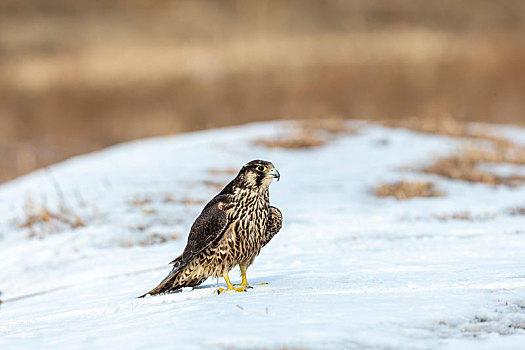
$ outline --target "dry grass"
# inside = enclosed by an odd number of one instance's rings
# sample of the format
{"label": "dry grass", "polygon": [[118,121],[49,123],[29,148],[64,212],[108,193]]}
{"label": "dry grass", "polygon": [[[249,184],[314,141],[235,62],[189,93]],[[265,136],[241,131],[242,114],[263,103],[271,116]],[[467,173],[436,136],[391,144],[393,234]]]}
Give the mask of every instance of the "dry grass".
{"label": "dry grass", "polygon": [[[470,122],[459,120],[450,116],[443,116],[438,118],[428,117],[410,118],[401,118],[394,120],[383,120],[382,123],[387,126],[407,129],[422,133],[443,135],[458,138],[463,138],[469,141],[477,140],[492,143],[493,147],[500,153],[505,155],[510,153],[509,157],[518,157],[518,162],[525,162],[525,150],[508,139],[494,135],[489,126],[473,126]],[[501,157],[501,155],[497,155],[493,157]]]}
{"label": "dry grass", "polygon": [[294,150],[311,148],[323,146],[337,136],[343,134],[355,134],[357,130],[348,126],[345,120],[341,118],[331,118],[321,119],[317,118],[298,122],[295,123],[295,130],[291,131],[276,138],[268,139],[258,139],[254,141],[255,145],[263,146],[269,148],[277,148]]}
{"label": "dry grass", "polygon": [[451,179],[493,185],[519,186],[525,182],[525,176],[517,175],[504,176],[496,174],[480,169],[479,165],[490,163],[525,165],[525,150],[518,146],[507,146],[503,149],[479,149],[471,148],[463,150],[456,155],[450,155],[445,157],[437,158],[434,163],[422,169],[424,173],[434,174]]}
{"label": "dry grass", "polygon": [[470,213],[468,212],[458,212],[451,214],[447,215],[441,214],[443,215],[435,215],[434,217],[440,221],[444,221],[443,222],[451,220],[469,221],[473,221],[473,219]]}
{"label": "dry grass", "polygon": [[449,115],[444,115],[437,117],[431,117],[427,116],[384,120],[381,122],[386,126],[407,129],[422,133],[432,134],[436,134],[459,138],[480,139],[494,142],[503,146],[508,145],[508,140],[496,136],[492,134],[489,128],[478,126],[473,128],[472,124],[464,120],[460,120]]}
{"label": "dry grass", "polygon": [[[168,236],[156,233],[152,233],[148,234],[146,238],[140,240],[137,244],[144,247],[149,246],[163,244],[180,238],[178,234],[173,234]],[[125,248],[130,248],[136,245],[132,240],[122,240],[120,243],[121,246]]]}
{"label": "dry grass", "polygon": [[473,127],[471,124],[449,117],[439,119],[431,118],[410,118],[383,122],[388,126],[405,128],[419,132],[433,134],[439,134],[463,139],[467,144],[464,148],[457,153],[435,159],[434,163],[421,169],[425,173],[439,175],[450,179],[494,185],[518,186],[525,182],[525,177],[521,175],[502,176],[481,169],[479,165],[488,164],[502,164],[525,165],[525,148],[507,139],[495,135],[488,129],[480,127]]}
{"label": "dry grass", "polygon": [[387,197],[393,197],[399,200],[406,200],[411,198],[420,197],[439,197],[444,196],[443,192],[436,190],[434,184],[430,182],[418,182],[420,181],[413,182],[399,181],[401,182],[389,183],[385,183],[378,185],[375,189],[375,195],[380,198]]}
{"label": "dry grass", "polygon": [[402,118],[394,120],[385,120],[382,122],[385,126],[409,129],[421,133],[438,134],[455,137],[467,137],[471,136],[467,123],[458,120],[449,116],[444,116],[440,118],[422,117]]}
{"label": "dry grass", "polygon": [[237,174],[239,170],[237,169],[231,168],[228,168],[224,169],[209,169],[208,172],[211,175],[217,175],[232,176]]}
{"label": "dry grass", "polygon": [[441,221],[445,222],[450,220],[469,221],[482,221],[494,219],[495,215],[493,214],[487,214],[473,215],[469,212],[468,211],[464,211],[462,212],[456,212],[451,214],[447,214],[433,215],[433,217],[440,221]]}
{"label": "dry grass", "polygon": [[200,199],[190,198],[191,197],[187,197],[183,199],[182,202],[185,206],[192,206],[204,204],[204,201]]}
{"label": "dry grass", "polygon": [[303,130],[292,134],[282,136],[278,138],[272,139],[258,139],[254,141],[254,145],[263,146],[267,148],[276,148],[294,150],[305,149],[323,146],[327,142],[315,133]]}
{"label": "dry grass", "polygon": [[300,347],[301,348],[296,347],[292,347],[284,346],[285,347],[271,348],[262,348],[262,350],[308,350],[308,348]]}
{"label": "dry grass", "polygon": [[141,240],[139,244],[142,246],[146,246],[162,244],[172,240],[175,240],[179,238],[179,234],[173,234],[169,236],[159,235],[161,234],[152,233],[154,234],[149,234],[146,239]]}
{"label": "dry grass", "polygon": [[513,215],[525,215],[525,207],[515,207],[510,209],[510,214]]}
{"label": "dry grass", "polygon": [[142,208],[141,211],[144,215],[152,215],[157,213],[157,210],[152,208]]}
{"label": "dry grass", "polygon": [[169,193],[165,193],[163,196],[163,203],[175,203],[177,202],[175,196]]}
{"label": "dry grass", "polygon": [[206,180],[202,183],[206,186],[211,187],[216,190],[220,190],[225,187],[225,183],[221,182],[214,181],[208,180]]}
{"label": "dry grass", "polygon": [[50,233],[57,233],[66,228],[69,229],[74,229],[86,226],[84,220],[77,214],[63,205],[60,205],[59,209],[55,211],[50,210],[45,204],[35,205],[30,196],[26,200],[24,207],[24,217],[18,224],[18,228],[27,228],[29,231],[28,238],[41,238]]}
{"label": "dry grass", "polygon": [[[203,203],[203,201],[199,199],[188,197],[184,197],[176,198],[172,193],[164,192],[166,193],[155,194],[157,193],[135,195],[132,200],[128,202],[131,205],[138,208],[143,213],[147,215],[153,214],[157,212],[154,207],[160,203],[167,204],[181,204],[187,206],[189,206]],[[219,182],[207,181],[202,182],[208,186],[213,186],[211,187],[219,186]],[[221,186],[224,184],[220,184]]]}
{"label": "dry grass", "polygon": [[299,126],[303,129],[303,131],[315,133],[342,134],[353,134],[357,133],[357,129],[354,127],[350,127],[345,119],[332,117],[328,117],[326,118],[321,118],[309,119],[302,121],[298,122]]}
{"label": "dry grass", "polygon": [[152,201],[150,197],[144,196],[146,197],[136,197],[132,200],[131,204],[135,206],[143,206],[151,203]]}

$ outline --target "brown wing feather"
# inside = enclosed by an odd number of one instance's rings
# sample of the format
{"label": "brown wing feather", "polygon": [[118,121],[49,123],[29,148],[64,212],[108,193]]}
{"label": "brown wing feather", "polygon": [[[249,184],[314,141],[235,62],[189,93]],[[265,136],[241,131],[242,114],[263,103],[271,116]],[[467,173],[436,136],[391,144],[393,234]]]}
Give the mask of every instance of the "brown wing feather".
{"label": "brown wing feather", "polygon": [[265,236],[265,240],[263,244],[263,247],[278,233],[282,226],[282,214],[278,208],[271,206],[270,205],[269,211],[270,211],[267,223],[267,226]]}
{"label": "brown wing feather", "polygon": [[174,264],[174,269],[180,268],[186,265],[189,261],[222,235],[228,225],[228,217],[224,207],[231,202],[231,195],[221,195],[216,197],[206,205],[200,215],[195,221],[191,228],[186,247],[183,252],[178,258],[171,262]]}
{"label": "brown wing feather", "polygon": [[186,247],[181,255],[171,262],[175,265],[169,274],[157,287],[140,297],[143,297],[148,294],[156,294],[166,292],[172,289],[172,281],[179,270],[185,266],[195,257],[216,240],[221,238],[228,226],[228,215],[224,209],[231,201],[231,195],[227,194],[217,196],[208,203],[194,223],[191,228]]}

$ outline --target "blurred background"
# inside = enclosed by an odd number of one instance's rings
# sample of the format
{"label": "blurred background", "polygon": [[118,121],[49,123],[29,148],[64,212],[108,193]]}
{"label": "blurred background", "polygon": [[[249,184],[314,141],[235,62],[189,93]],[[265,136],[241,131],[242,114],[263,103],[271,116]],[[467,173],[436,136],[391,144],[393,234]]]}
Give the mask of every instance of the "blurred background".
{"label": "blurred background", "polygon": [[272,0],[202,1],[111,0],[99,1],[39,0],[0,0],[0,182],[67,158],[128,140],[273,119],[354,118],[382,121],[400,120],[404,118],[452,118],[463,121],[477,121],[525,125],[525,0],[450,0],[432,1],[410,0],[371,1]]}

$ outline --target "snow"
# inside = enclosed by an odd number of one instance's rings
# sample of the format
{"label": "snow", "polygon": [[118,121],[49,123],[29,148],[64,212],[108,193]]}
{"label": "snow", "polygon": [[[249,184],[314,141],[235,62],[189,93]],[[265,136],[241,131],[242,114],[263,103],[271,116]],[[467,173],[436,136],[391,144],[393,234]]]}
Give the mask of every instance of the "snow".
{"label": "snow", "polygon": [[[0,307],[0,349],[44,348],[137,348],[230,349],[298,347],[302,348],[417,349],[523,349],[525,334],[525,216],[510,215],[509,208],[525,206],[525,188],[489,187],[403,170],[405,166],[425,165],[436,155],[444,155],[460,147],[460,141],[443,136],[426,135],[357,122],[359,133],[338,136],[321,148],[297,150],[268,149],[251,143],[255,138],[272,137],[294,128],[294,123],[273,122],[137,141],[75,158],[0,186],[0,287],[3,303]],[[271,184],[271,202],[284,213],[283,229],[262,252],[248,272],[248,279],[254,288],[245,293],[215,294],[216,280],[208,279],[201,288],[141,299],[135,298],[156,285],[169,271],[168,263],[183,250],[189,228],[204,204],[219,190],[208,182],[226,184],[234,175],[216,170],[238,169],[252,159],[272,160],[281,174],[281,181]],[[37,238],[28,238],[29,229],[17,226],[25,219],[24,206],[30,196],[36,208],[43,203],[53,212],[61,205],[82,218],[86,225],[75,229],[56,222],[52,232],[46,224],[35,228]],[[373,187],[382,181],[431,180],[446,196],[402,201],[373,197]],[[525,129],[497,127],[497,131],[525,144]],[[139,243],[152,234],[162,237],[180,236],[161,244],[143,246]],[[468,211],[475,220],[437,220],[436,215],[447,215]],[[234,282],[240,282],[237,268],[229,274]]]}

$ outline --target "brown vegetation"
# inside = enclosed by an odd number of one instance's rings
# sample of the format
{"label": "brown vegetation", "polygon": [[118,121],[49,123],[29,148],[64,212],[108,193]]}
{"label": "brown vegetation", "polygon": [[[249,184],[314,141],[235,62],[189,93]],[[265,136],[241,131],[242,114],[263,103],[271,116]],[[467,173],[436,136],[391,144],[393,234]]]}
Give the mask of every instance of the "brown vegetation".
{"label": "brown vegetation", "polygon": [[191,197],[187,197],[182,200],[182,203],[187,206],[191,206],[204,204],[204,201],[200,199],[190,198]]}
{"label": "brown vegetation", "polygon": [[36,206],[30,196],[28,197],[24,207],[24,213],[25,217],[18,223],[18,228],[27,228],[29,231],[28,238],[41,238],[50,233],[56,233],[65,228],[74,229],[86,226],[84,220],[77,214],[63,205],[60,205],[59,209],[54,211],[49,209],[46,205],[42,204]]}
{"label": "brown vegetation", "polygon": [[152,233],[154,234],[149,234],[146,238],[140,241],[140,246],[145,246],[161,244],[165,243],[171,240],[175,240],[179,238],[179,234],[173,234],[169,236],[159,235],[161,234]]}
{"label": "brown vegetation", "polygon": [[175,196],[169,193],[165,193],[163,197],[163,203],[176,203],[176,201]]}
{"label": "brown vegetation", "polygon": [[492,173],[481,169],[480,165],[489,163],[502,164],[525,165],[525,148],[508,140],[488,135],[487,138],[479,133],[476,138],[477,141],[486,141],[489,143],[471,143],[470,146],[462,150],[458,153],[436,159],[434,163],[422,169],[423,172],[443,176],[451,179],[495,185],[517,186],[525,183],[525,176],[519,174],[504,176]]}
{"label": "brown vegetation", "polygon": [[278,148],[295,150],[308,148],[319,147],[324,145],[338,135],[343,134],[355,134],[357,130],[349,126],[345,120],[340,118],[328,118],[326,119],[310,119],[300,122],[296,122],[293,129],[277,137],[269,139],[263,138],[254,140],[254,144],[270,148]]}
{"label": "brown vegetation", "polygon": [[385,183],[378,185],[375,189],[375,195],[378,197],[393,197],[399,200],[405,200],[416,197],[439,197],[444,196],[443,192],[436,190],[434,184],[430,182],[423,182],[417,181],[413,182],[399,181],[401,182],[389,183]]}
{"label": "brown vegetation", "polygon": [[353,134],[357,133],[357,129],[354,127],[349,126],[349,125],[345,119],[332,117],[333,118],[322,118],[308,119],[297,123],[304,132],[320,133],[335,134]]}
{"label": "brown vegetation", "polygon": [[434,118],[426,116],[418,118],[414,117],[410,118],[402,118],[395,120],[384,120],[383,124],[390,127],[404,128],[407,129],[422,133],[435,134],[439,134],[454,137],[468,137],[472,136],[467,123],[458,120],[450,116],[444,116],[440,118]]}
{"label": "brown vegetation", "polygon": [[[163,244],[168,242],[179,238],[179,234],[172,234],[168,236],[156,233],[151,233],[146,236],[146,238],[142,239],[138,242],[139,245],[144,247],[147,246]],[[120,241],[120,245],[125,248],[129,248],[135,245],[131,240]]]}
{"label": "brown vegetation", "polygon": [[518,164],[525,161],[524,149],[511,141],[505,138],[494,135],[489,126],[485,125],[477,125],[449,116],[445,116],[438,118],[423,117],[417,118],[402,118],[395,120],[386,120],[382,122],[385,126],[403,128],[422,133],[443,135],[458,138],[463,138],[468,141],[485,141],[490,142],[496,151],[504,153],[502,154],[493,155],[492,158],[506,156],[516,158],[512,162]]}
{"label": "brown vegetation", "polygon": [[450,214],[446,214],[434,215],[434,219],[435,218],[440,221],[458,220],[461,221],[481,221],[493,219],[496,216],[493,214],[487,214],[473,215],[469,212],[468,211],[465,211],[461,212],[457,212]]}
{"label": "brown vegetation", "polygon": [[320,136],[312,132],[304,131],[296,132],[271,139],[265,139],[261,138],[254,141],[255,145],[263,146],[269,148],[278,148],[295,150],[322,146],[326,143]]}
{"label": "brown vegetation", "polygon": [[510,214],[513,215],[525,215],[525,207],[517,207],[510,209]]}
{"label": "brown vegetation", "polygon": [[[439,158],[432,164],[421,170],[426,173],[439,175],[451,179],[479,183],[484,183],[490,185],[495,185],[518,186],[525,182],[525,176],[518,175],[503,176],[479,169],[479,165],[488,162],[496,162],[496,160],[486,156],[485,151],[466,151],[455,155]],[[508,163],[502,158],[497,158],[499,163]]]}
{"label": "brown vegetation", "polygon": [[238,170],[233,168],[228,168],[224,169],[209,169],[208,172],[211,175],[223,175],[227,176],[236,175],[238,172]]}
{"label": "brown vegetation", "polygon": [[487,128],[477,126],[449,117],[439,119],[425,118],[412,118],[383,122],[388,126],[405,128],[419,132],[434,134],[439,134],[462,139],[467,144],[463,149],[450,155],[436,158],[434,162],[420,170],[426,173],[439,175],[451,179],[493,185],[517,186],[525,182],[525,176],[517,175],[503,176],[481,169],[480,165],[493,163],[502,164],[525,165],[525,148],[507,139],[495,135]]}
{"label": "brown vegetation", "polygon": [[225,187],[225,183],[221,182],[213,181],[209,180],[205,180],[204,182],[203,180],[203,184],[209,187],[211,187],[216,190],[220,190]]}
{"label": "brown vegetation", "polygon": [[132,200],[131,204],[135,206],[143,206],[152,202],[151,198],[147,197],[136,197]]}

